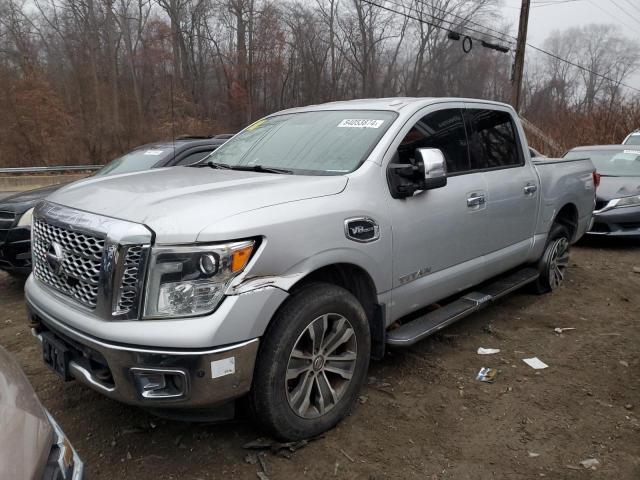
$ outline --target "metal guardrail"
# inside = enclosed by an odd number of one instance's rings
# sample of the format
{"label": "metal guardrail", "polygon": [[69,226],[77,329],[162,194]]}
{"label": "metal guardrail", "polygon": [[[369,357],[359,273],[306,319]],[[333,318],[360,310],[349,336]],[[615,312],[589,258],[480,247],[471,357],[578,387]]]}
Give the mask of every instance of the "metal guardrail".
{"label": "metal guardrail", "polygon": [[0,168],[0,174],[26,173],[53,172],[82,171],[93,171],[98,170],[104,166],[102,165],[75,165],[71,166],[54,166],[30,167]]}

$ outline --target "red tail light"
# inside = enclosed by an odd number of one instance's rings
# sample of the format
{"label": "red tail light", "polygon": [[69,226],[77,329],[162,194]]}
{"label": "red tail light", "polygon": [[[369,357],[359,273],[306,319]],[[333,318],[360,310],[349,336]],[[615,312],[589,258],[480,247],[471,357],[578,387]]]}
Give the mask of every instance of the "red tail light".
{"label": "red tail light", "polygon": [[594,184],[596,188],[600,185],[601,175],[595,171],[592,173],[593,177]]}

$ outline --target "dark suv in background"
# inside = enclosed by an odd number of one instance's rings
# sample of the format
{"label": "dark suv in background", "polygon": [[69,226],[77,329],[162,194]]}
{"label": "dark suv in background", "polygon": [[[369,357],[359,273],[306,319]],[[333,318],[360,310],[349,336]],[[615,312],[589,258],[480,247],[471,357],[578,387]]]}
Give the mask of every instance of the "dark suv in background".
{"label": "dark suv in background", "polygon": [[[57,184],[8,196],[0,201],[0,269],[14,274],[27,275],[31,272],[31,214],[36,204],[50,194],[66,184]],[[201,161],[233,135],[229,134],[221,134],[211,137],[184,137],[171,141],[143,145],[110,162],[92,175],[97,176],[115,175],[156,168],[195,164]]]}

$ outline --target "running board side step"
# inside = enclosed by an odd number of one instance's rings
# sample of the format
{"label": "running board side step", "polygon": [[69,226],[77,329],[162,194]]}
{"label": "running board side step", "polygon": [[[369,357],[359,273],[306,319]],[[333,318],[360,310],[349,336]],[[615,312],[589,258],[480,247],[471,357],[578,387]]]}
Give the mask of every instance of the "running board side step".
{"label": "running board side step", "polygon": [[507,275],[483,286],[479,290],[468,293],[457,300],[413,320],[396,329],[386,332],[386,344],[395,347],[408,347],[458,320],[478,311],[494,301],[538,279],[539,275],[537,269],[528,267]]}

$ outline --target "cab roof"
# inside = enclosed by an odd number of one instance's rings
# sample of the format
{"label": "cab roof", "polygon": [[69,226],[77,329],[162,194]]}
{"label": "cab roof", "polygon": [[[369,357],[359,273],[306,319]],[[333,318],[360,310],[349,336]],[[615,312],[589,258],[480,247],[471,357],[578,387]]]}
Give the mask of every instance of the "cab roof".
{"label": "cab roof", "polygon": [[386,97],[384,98],[368,98],[331,102],[294,108],[285,110],[277,113],[293,113],[307,111],[334,110],[385,110],[399,112],[407,107],[420,108],[431,104],[447,102],[458,102],[479,103],[504,107],[510,107],[507,103],[479,99],[452,97]]}

